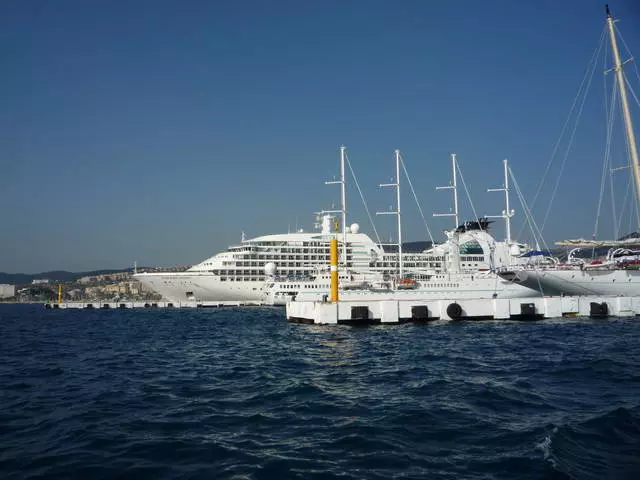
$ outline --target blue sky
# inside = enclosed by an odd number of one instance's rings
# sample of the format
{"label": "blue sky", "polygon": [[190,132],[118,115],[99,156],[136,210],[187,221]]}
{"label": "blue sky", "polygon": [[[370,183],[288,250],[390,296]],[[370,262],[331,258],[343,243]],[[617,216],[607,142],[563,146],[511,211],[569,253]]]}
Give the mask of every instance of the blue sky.
{"label": "blue sky", "polygon": [[[434,189],[450,181],[450,152],[456,152],[478,214],[497,214],[502,208],[502,197],[485,189],[502,186],[502,158],[508,158],[525,194],[532,197],[604,25],[603,3],[599,1],[322,1],[192,1],[30,2],[8,0],[0,3],[0,45],[4,66],[0,81],[0,200],[4,206],[0,242],[0,271],[21,272],[128,267],[136,259],[139,265],[192,264],[239,241],[243,230],[249,237],[313,226],[314,212],[338,202],[338,187],[323,184],[338,174],[338,146],[344,143],[371,211],[388,209],[393,192],[376,187],[394,176],[393,149],[400,148],[430,227],[438,241],[452,220],[430,216],[450,209],[450,195]],[[548,242],[592,234],[601,174],[604,131],[602,67],[598,69],[544,234]],[[610,4],[627,44],[637,55],[640,49],[640,6],[629,0]],[[423,240],[427,233],[407,188],[403,191],[404,240]],[[350,220],[372,232],[352,182],[348,192]],[[377,217],[377,228],[386,241],[395,234],[393,216]],[[611,224],[603,213],[600,230],[603,237],[612,236]],[[523,211],[513,195],[517,233]],[[467,201],[462,199],[462,217],[472,217]],[[503,237],[503,226],[496,223],[495,236]],[[633,69],[628,78],[640,90]]]}

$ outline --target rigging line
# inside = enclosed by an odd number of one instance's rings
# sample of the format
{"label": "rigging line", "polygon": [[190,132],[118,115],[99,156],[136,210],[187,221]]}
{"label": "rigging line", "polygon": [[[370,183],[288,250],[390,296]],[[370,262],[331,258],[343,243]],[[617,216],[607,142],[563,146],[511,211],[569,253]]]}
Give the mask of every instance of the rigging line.
{"label": "rigging line", "polygon": [[[611,199],[612,218],[613,222],[614,235],[614,239],[618,238],[620,233],[620,228],[623,214],[623,210],[621,210],[620,216],[619,220],[616,213],[617,209],[616,204],[614,190],[614,172],[609,170],[609,187]],[[623,202],[623,209],[626,202],[626,193]],[[611,158],[609,165],[613,165],[613,161]]]}
{"label": "rigging line", "polygon": [[[638,208],[638,202],[632,200],[631,203],[630,201],[631,205],[630,212],[635,212],[636,220],[636,226],[635,230],[637,231],[640,230],[640,211]],[[632,189],[634,193],[634,198],[638,198],[638,195],[636,191],[636,186],[634,181],[633,184]],[[630,231],[631,229],[631,223],[630,221]],[[630,181],[632,177],[630,174]],[[631,217],[633,215],[630,213]]]}
{"label": "rigging line", "polygon": [[[354,178],[354,182],[360,195],[362,201],[366,212],[375,235],[377,240],[378,244],[381,244],[380,238],[379,236],[366,202],[364,196],[360,187],[358,181],[351,164],[347,153],[345,151],[345,156],[346,162],[348,166],[352,176]],[[347,226],[343,226],[344,229]]]}
{"label": "rigging line", "polygon": [[[611,154],[612,136],[614,120],[614,114],[617,102],[617,85],[615,82],[612,89],[610,107],[606,113],[606,140],[603,163],[599,197],[598,202],[597,211],[592,238],[596,239],[598,231],[601,213],[601,209],[603,200],[607,174],[612,182],[612,178],[613,174],[610,170],[612,163]],[[614,236],[617,227],[616,222],[615,204],[613,197],[613,189],[612,192],[612,212],[614,224]],[[613,187],[611,182],[611,187]]]}
{"label": "rigging line", "polygon": [[[609,106],[607,102],[608,100],[607,74],[606,74],[608,62],[608,51],[605,47],[603,57],[603,72],[606,72],[603,76],[603,100],[605,104],[605,112],[609,112]],[[614,86],[616,83],[614,79]],[[605,119],[606,122],[606,116]]]}
{"label": "rigging line", "polygon": [[479,219],[471,199],[470,193],[468,189],[460,168],[459,163],[460,162],[456,162],[456,167],[458,174],[459,174],[463,184],[467,197],[468,200],[472,210],[474,218],[480,228],[481,231],[483,229],[482,228],[480,224]]}
{"label": "rigging line", "polygon": [[[638,206],[638,202],[632,201],[631,204],[632,208],[629,210],[635,210],[636,220],[636,226],[640,226],[640,210]],[[634,182],[633,188],[634,192],[636,187]],[[636,193],[636,197],[637,199],[637,195]]]}
{"label": "rigging line", "polygon": [[[637,78],[640,82],[640,74],[638,70],[637,62],[633,61],[633,55],[631,51],[626,43],[622,34],[618,28],[614,26],[616,31],[628,53],[631,58]],[[622,75],[636,103],[640,106],[640,102],[633,89],[627,76],[623,69]],[[633,206],[630,210],[630,220],[634,209],[636,212],[636,222],[637,228],[640,228],[640,212],[637,205]],[[628,158],[631,158],[630,153],[629,139],[625,137],[627,146],[627,150]],[[629,227],[631,230],[631,220],[629,223]],[[634,192],[636,188],[634,184]]]}
{"label": "rigging line", "polygon": [[632,230],[633,212],[634,208],[633,205],[634,201],[632,204],[632,208],[630,208],[629,217],[629,221],[628,226],[629,224],[628,231],[631,232]]}
{"label": "rigging line", "polygon": [[[625,196],[625,209],[627,204],[630,205],[629,209],[628,230],[629,234],[634,230],[633,223],[633,218],[635,213],[636,221],[636,226],[635,230],[638,230],[637,224],[638,225],[640,214],[638,210],[637,202],[632,199],[627,203],[627,199],[628,195],[635,195],[635,183],[632,176],[630,174],[629,178],[629,182]],[[622,220],[622,216],[624,212],[621,212],[621,222]],[[630,192],[634,192],[633,194]]]}
{"label": "rigging line", "polygon": [[[632,156],[630,140],[625,131],[625,135],[624,136],[625,140],[626,152],[629,165],[631,167],[633,156]],[[629,84],[628,80],[624,74],[624,70],[622,73],[626,83],[631,88]],[[639,216],[637,222],[638,228],[640,228],[640,218]],[[635,98],[635,93],[631,90],[633,94]],[[635,193],[635,189],[634,187],[634,191]],[[637,102],[637,97],[636,100]],[[637,194],[636,197],[637,199]]]}
{"label": "rigging line", "polygon": [[578,100],[583,89],[592,64],[595,60],[602,47],[606,33],[606,25],[602,30],[598,44],[592,55],[571,105],[569,112],[562,127],[560,134],[554,146],[550,157],[545,168],[545,170],[535,193],[531,208],[534,209],[551,166],[559,148]]}
{"label": "rigging line", "polygon": [[[620,211],[619,224],[622,225],[623,219],[624,214],[626,209],[628,199],[634,184],[633,177],[629,176],[628,178],[627,187],[625,191],[625,195],[623,199],[623,206]],[[632,221],[633,213],[633,204],[629,209],[629,224],[628,222],[629,233],[631,230]],[[619,232],[618,234],[615,238],[619,238]]]}
{"label": "rigging line", "polygon": [[[640,225],[640,210],[638,206],[638,202],[636,202],[632,200],[631,202],[630,200],[631,209],[630,207],[630,212],[629,231],[633,230],[632,229],[631,224],[631,218],[633,215],[633,213],[635,213],[636,219],[636,232],[638,229],[637,225]],[[636,186],[634,181],[631,188],[634,192],[635,193]],[[637,194],[635,194],[635,199],[636,197],[637,199]],[[630,178],[629,176],[631,183],[631,175]]]}
{"label": "rigging line", "polygon": [[518,183],[512,170],[510,166],[508,168],[510,179],[511,177],[517,195],[520,202],[522,206],[526,222],[529,224],[529,227],[533,236],[534,241],[538,246],[541,242],[545,249],[549,250],[544,239],[540,230],[537,226],[531,211],[526,202]]}
{"label": "rigging line", "polygon": [[511,170],[509,170],[513,185],[517,196],[522,206],[525,219],[525,223],[528,224],[533,238],[533,243],[540,245],[538,239],[536,235],[534,226],[532,225],[532,221],[531,214],[522,195],[518,185],[513,176]]}
{"label": "rigging line", "polygon": [[[533,242],[539,250],[541,243],[544,248],[545,242],[533,217],[531,210],[527,206],[525,219],[529,226],[530,231],[533,238]],[[519,187],[516,190],[521,204],[526,204],[523,194]]]}
{"label": "rigging line", "polygon": [[[607,75],[605,74],[603,80],[603,84],[604,92],[603,97],[605,104],[605,112],[607,112],[605,119],[605,123],[607,134],[607,142],[605,148],[605,161],[613,168],[613,160],[611,150],[614,119],[614,113],[617,103],[617,81],[612,83],[612,94],[611,106],[608,105]],[[609,178],[612,214],[614,233],[614,238],[618,238],[619,226],[620,222],[617,220],[613,179],[613,171],[611,170],[608,177]],[[603,71],[606,71],[608,63],[608,49],[605,48],[603,58]],[[594,230],[593,239],[597,235],[599,219],[599,213]],[[601,190],[601,199],[604,195]],[[597,211],[600,212],[600,204]],[[603,184],[601,188],[605,188]]]}
{"label": "rigging line", "polygon": [[625,82],[629,89],[634,99],[639,106],[640,106],[640,102],[633,89],[627,77],[623,71],[623,77],[625,80]]}
{"label": "rigging line", "polygon": [[[554,199],[557,192],[564,168],[574,141],[578,125],[583,111],[594,74],[596,66],[596,62],[594,61],[591,71],[582,99],[568,144],[565,150],[565,152],[552,194],[550,199],[549,204],[542,223],[541,229],[544,230],[545,225],[551,210]],[[603,43],[601,43],[598,49],[598,55],[602,47]]]}
{"label": "rigging line", "polygon": [[622,34],[615,24],[614,22],[614,27],[618,36],[621,39],[622,43],[626,49],[628,54],[632,60],[633,66],[634,66],[634,70],[639,81],[640,81],[640,73],[638,69],[637,62],[635,62],[633,55],[630,49],[626,43]]}
{"label": "rigging line", "polygon": [[435,243],[422,210],[410,178],[404,162],[402,155],[400,153],[400,161],[411,190],[417,205],[419,211],[422,218],[428,234],[433,246]]}

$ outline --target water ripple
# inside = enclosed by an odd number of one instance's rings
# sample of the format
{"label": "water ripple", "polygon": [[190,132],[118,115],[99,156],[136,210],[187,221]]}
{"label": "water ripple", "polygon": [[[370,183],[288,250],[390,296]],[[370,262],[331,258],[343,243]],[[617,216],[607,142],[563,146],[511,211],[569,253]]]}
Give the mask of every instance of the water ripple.
{"label": "water ripple", "polygon": [[576,478],[640,478],[640,324],[634,319],[603,321],[564,319],[536,322],[437,322],[427,325],[382,326],[360,329],[286,324],[282,310],[270,308],[185,310],[47,311],[38,306],[0,306],[0,470],[1,478],[217,478],[250,479],[295,478],[341,479]]}

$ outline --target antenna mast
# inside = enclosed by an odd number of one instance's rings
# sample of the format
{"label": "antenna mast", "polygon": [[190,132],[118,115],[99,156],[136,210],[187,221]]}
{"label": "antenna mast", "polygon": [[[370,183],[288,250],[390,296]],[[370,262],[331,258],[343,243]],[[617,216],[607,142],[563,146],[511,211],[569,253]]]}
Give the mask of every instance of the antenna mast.
{"label": "antenna mast", "polygon": [[398,265],[400,278],[402,278],[404,274],[403,266],[402,247],[401,211],[400,200],[400,152],[397,148],[394,152],[395,153],[396,167],[396,182],[388,184],[379,184],[380,187],[396,187],[396,200],[397,210],[388,212],[376,212],[380,215],[389,214],[393,214],[397,215],[398,243]]}
{"label": "antenna mast", "polygon": [[614,27],[614,20],[607,4],[606,7],[607,21],[610,37],[614,60],[614,70],[619,88],[622,105],[626,134],[628,140],[631,159],[631,164],[633,171],[635,181],[637,202],[640,204],[640,166],[639,162],[635,136],[633,128],[631,116],[628,103],[625,79],[623,71],[623,66],[625,62],[621,62]]}
{"label": "antenna mast", "polygon": [[434,217],[445,216],[453,216],[455,222],[454,229],[459,226],[458,211],[457,183],[457,173],[456,154],[452,152],[451,156],[452,160],[453,178],[453,184],[448,186],[436,187],[436,190],[447,189],[453,189],[454,205],[454,212],[445,214],[433,214]]}
{"label": "antenna mast", "polygon": [[514,210],[509,208],[509,195],[508,172],[508,160],[504,158],[503,162],[504,166],[504,188],[487,189],[487,192],[504,191],[505,193],[505,210],[503,210],[501,215],[490,215],[486,217],[491,218],[502,218],[505,220],[506,238],[506,242],[509,246],[511,243],[511,238],[510,219],[514,214]]}

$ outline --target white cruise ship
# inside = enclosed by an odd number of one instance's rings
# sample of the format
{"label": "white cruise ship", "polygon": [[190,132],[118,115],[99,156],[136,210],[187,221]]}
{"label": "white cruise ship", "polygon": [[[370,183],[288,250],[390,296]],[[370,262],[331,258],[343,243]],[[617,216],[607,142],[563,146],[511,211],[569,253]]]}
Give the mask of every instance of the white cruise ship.
{"label": "white cruise ship", "polygon": [[[454,230],[447,232],[448,240],[412,257],[419,258],[419,262],[407,262],[407,255],[403,255],[403,277],[398,277],[397,263],[385,262],[395,268],[339,269],[339,284],[340,298],[344,300],[356,300],[371,299],[377,296],[402,299],[429,298],[445,299],[452,298],[519,298],[540,296],[530,289],[497,276],[495,270],[527,261],[521,256],[529,250],[528,245],[511,242],[497,242],[487,231],[489,221],[482,219],[478,221],[467,222]],[[330,293],[330,274],[325,263],[322,269],[314,275],[296,278],[271,275],[265,287],[265,304],[283,305],[292,300],[319,300]],[[397,262],[397,252],[392,255]]]}
{"label": "white cruise ship", "polygon": [[[402,277],[405,273],[420,279],[424,288],[435,295],[458,295],[475,298],[499,296],[503,297],[532,296],[531,290],[498,277],[493,272],[498,269],[521,263],[520,256],[531,249],[526,245],[510,240],[510,221],[513,211],[509,209],[507,167],[505,159],[505,187],[497,190],[505,193],[506,209],[500,217],[506,221],[506,241],[498,242],[487,231],[490,221],[485,218],[458,225],[456,178],[456,156],[452,155],[453,187],[454,199],[454,214],[447,214],[454,217],[456,228],[447,232],[447,241],[422,252],[402,251],[399,194],[397,208],[399,241],[394,252],[386,251],[367,235],[360,233],[358,223],[346,228],[345,173],[345,147],[341,147],[341,177],[339,181],[325,182],[341,184],[341,209],[321,213],[320,232],[300,232],[268,235],[242,240],[241,243],[211,257],[183,272],[162,272],[136,273],[134,277],[170,301],[231,302],[251,302],[281,304],[303,291],[308,291],[319,280],[318,273],[327,267],[330,261],[330,240],[336,238],[338,242],[340,269],[347,275],[368,273],[389,278]],[[400,154],[396,149],[396,180],[400,177]],[[396,181],[393,185],[399,193],[400,182]]]}
{"label": "white cruise ship", "polygon": [[[288,279],[313,277],[330,263],[329,240],[338,236],[341,264],[340,268],[352,271],[368,271],[391,275],[398,271],[398,253],[387,253],[367,235],[360,232],[357,224],[353,224],[344,232],[337,233],[330,228],[335,224],[332,216],[326,213],[322,218],[321,229],[317,232],[301,232],[267,235],[244,240],[239,244],[209,258],[183,272],[158,272],[138,273],[133,276],[168,300],[176,302],[190,300],[208,302],[240,301],[263,301],[266,293],[265,286],[267,280],[274,276]],[[402,253],[402,259],[405,270],[416,275],[431,275],[454,268],[464,272],[488,271],[494,267],[510,264],[513,258],[526,251],[526,246],[518,244],[507,245],[503,242],[497,242],[485,231],[469,231],[461,236],[456,246],[460,252],[453,265],[450,241],[422,253]],[[344,249],[346,238],[346,259]]]}

